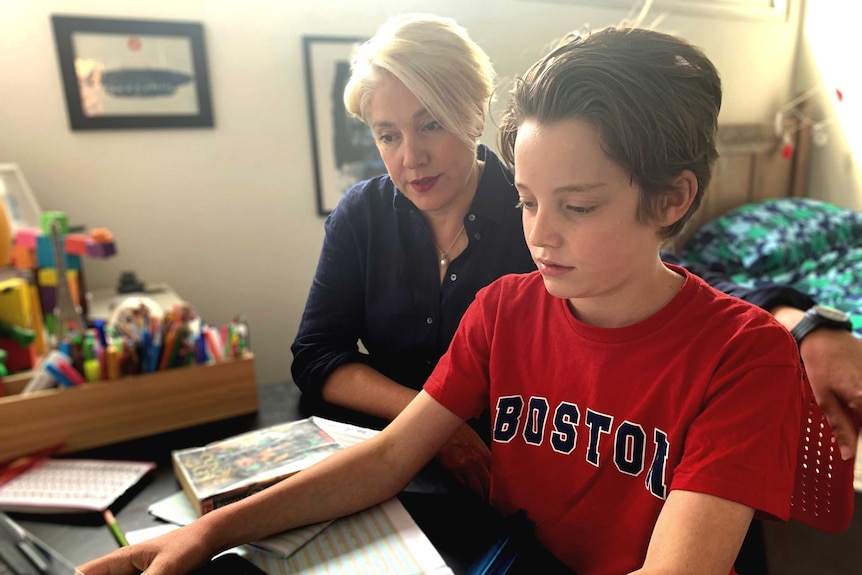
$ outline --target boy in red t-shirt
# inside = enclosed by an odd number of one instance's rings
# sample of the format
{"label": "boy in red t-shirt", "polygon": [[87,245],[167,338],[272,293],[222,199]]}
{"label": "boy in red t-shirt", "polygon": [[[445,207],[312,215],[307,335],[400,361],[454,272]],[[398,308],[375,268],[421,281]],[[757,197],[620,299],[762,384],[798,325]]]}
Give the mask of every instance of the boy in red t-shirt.
{"label": "boy in red t-shirt", "polygon": [[543,545],[581,575],[636,573],[729,574],[754,510],[785,518],[789,515],[800,415],[802,372],[794,340],[768,313],[717,292],[681,268],[661,263],[659,245],[679,232],[699,204],[717,154],[714,141],[722,91],[716,69],[698,49],[672,36],[641,30],[609,29],[563,44],[532,67],[515,88],[501,127],[501,152],[514,167],[527,242],[539,269],[531,274],[506,276],[481,291],[464,317],[448,351],[417,398],[379,435],[245,500],[220,509],[167,536],[118,551],[81,567],[86,575],[114,575],[148,567],[161,575],[198,565],[218,551],[275,532],[353,512],[395,495],[467,418],[490,406],[492,417],[490,501],[506,514],[525,509]]}

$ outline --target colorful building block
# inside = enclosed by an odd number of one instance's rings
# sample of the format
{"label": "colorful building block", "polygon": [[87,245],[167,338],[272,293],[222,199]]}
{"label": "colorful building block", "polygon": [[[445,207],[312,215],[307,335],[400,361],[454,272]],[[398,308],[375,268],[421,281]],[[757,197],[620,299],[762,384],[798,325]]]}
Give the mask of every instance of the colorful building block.
{"label": "colorful building block", "polygon": [[37,267],[37,263],[35,251],[25,246],[16,245],[13,249],[12,259],[14,267],[19,270],[35,270]]}
{"label": "colorful building block", "polygon": [[32,250],[36,249],[37,238],[41,235],[41,230],[34,228],[19,228],[16,232],[14,242],[16,246],[22,246]]}
{"label": "colorful building block", "polygon": [[64,246],[64,250],[67,254],[80,256],[87,255],[87,244],[90,239],[89,236],[82,234],[69,234],[65,236],[63,244]]}
{"label": "colorful building block", "polygon": [[43,313],[46,314],[53,313],[56,306],[56,300],[57,296],[56,291],[56,286],[39,286],[38,289],[41,306]]}
{"label": "colorful building block", "polygon": [[100,243],[90,240],[87,245],[87,255],[96,258],[106,258],[116,254],[116,248],[114,242]]}
{"label": "colorful building block", "polygon": [[[54,257],[53,244],[51,236],[42,235],[37,238],[36,254],[37,266],[40,268],[56,268],[56,263]],[[81,261],[80,256],[65,254],[65,263],[67,269],[81,269]]]}
{"label": "colorful building block", "polygon": [[39,286],[53,287],[57,286],[57,268],[42,268],[37,271],[37,282]]}
{"label": "colorful building block", "polygon": [[37,362],[36,350],[34,344],[23,346],[12,339],[7,337],[0,337],[0,348],[6,351],[7,355],[5,366],[10,373],[14,373],[28,370],[33,368]]}
{"label": "colorful building block", "polygon": [[64,212],[56,211],[44,211],[41,216],[41,226],[43,234],[49,237],[51,236],[53,223],[56,221],[59,225],[59,232],[62,236],[69,233],[68,215]]}

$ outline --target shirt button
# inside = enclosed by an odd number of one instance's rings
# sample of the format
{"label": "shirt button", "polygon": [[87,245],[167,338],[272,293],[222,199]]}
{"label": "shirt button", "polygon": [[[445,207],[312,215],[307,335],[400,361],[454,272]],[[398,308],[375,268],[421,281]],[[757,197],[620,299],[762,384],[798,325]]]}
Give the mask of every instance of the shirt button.
{"label": "shirt button", "polygon": [[478,232],[473,235],[474,239],[479,240],[481,239],[481,233]]}
{"label": "shirt button", "polygon": [[472,213],[468,215],[468,219],[471,223],[472,222],[476,220],[476,218],[475,214],[472,214]]}
{"label": "shirt button", "polygon": [[456,281],[457,277],[458,276],[454,273],[453,272],[450,276],[450,280],[453,282]]}
{"label": "shirt button", "polygon": [[426,319],[426,323],[429,325],[431,325],[433,322],[434,321],[432,317],[427,317]]}

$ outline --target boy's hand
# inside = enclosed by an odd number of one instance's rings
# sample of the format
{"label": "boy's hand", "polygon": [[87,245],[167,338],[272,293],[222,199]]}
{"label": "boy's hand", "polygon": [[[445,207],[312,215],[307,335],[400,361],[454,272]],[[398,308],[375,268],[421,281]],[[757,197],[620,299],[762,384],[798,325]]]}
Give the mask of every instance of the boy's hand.
{"label": "boy's hand", "polygon": [[489,497],[490,481],[490,450],[478,435],[468,424],[463,423],[437,454],[437,458],[443,466],[453,474],[458,480],[487,501]]}
{"label": "boy's hand", "polygon": [[857,448],[858,421],[862,418],[862,341],[849,332],[839,330],[817,329],[806,336],[802,341],[800,351],[815,398],[825,415],[836,436],[843,459],[850,459],[855,455]]}
{"label": "boy's hand", "polygon": [[194,533],[196,525],[193,524],[153,539],[127,547],[123,547],[109,554],[86,563],[77,567],[75,575],[137,575],[145,571],[149,575],[181,575],[187,573],[210,559],[210,555],[201,543],[201,537]]}

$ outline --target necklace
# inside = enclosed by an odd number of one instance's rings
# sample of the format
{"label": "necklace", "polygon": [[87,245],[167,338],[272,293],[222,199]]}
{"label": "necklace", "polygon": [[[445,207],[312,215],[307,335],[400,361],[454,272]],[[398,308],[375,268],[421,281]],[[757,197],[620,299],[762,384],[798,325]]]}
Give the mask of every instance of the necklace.
{"label": "necklace", "polygon": [[452,250],[465,230],[465,226],[463,224],[462,227],[456,236],[452,243],[447,250],[443,251],[432,237],[432,242],[433,242],[438,252],[440,252],[439,261],[439,265],[442,267],[446,267],[449,263],[448,253]]}

